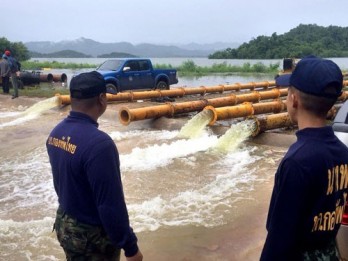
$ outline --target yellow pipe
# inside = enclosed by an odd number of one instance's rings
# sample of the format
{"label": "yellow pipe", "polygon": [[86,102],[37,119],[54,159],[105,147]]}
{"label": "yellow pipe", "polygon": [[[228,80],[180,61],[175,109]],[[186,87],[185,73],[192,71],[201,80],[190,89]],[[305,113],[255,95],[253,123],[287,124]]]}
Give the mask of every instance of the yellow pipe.
{"label": "yellow pipe", "polygon": [[[252,116],[248,117],[248,120],[253,120],[255,128],[252,134],[253,137],[257,136],[260,133],[269,130],[287,127],[294,126],[294,125],[291,121],[289,116],[287,112],[282,112],[284,113],[279,113],[267,115],[262,115],[264,116],[258,117]],[[334,105],[330,110],[327,115],[327,119],[330,120],[334,119],[339,109],[340,105]]]}
{"label": "yellow pipe", "polygon": [[208,99],[203,99],[195,101],[191,101],[179,103],[168,103],[161,105],[152,106],[141,108],[130,109],[126,107],[122,107],[119,112],[119,119],[122,124],[127,125],[132,121],[142,120],[152,118],[157,118],[163,116],[171,117],[175,114],[185,113],[189,112],[198,111],[209,105],[214,107],[218,107],[229,106],[246,102],[258,102],[265,99],[275,99],[287,95],[287,89],[279,89],[275,88],[270,90],[264,91],[253,91],[252,93],[240,94],[232,94],[228,96],[224,97]]}
{"label": "yellow pipe", "polygon": [[[243,89],[247,89],[254,90],[257,88],[262,88],[267,89],[267,88],[275,85],[275,81],[265,81],[261,82],[252,82],[244,84],[237,83],[229,85],[222,85],[206,87],[204,86],[193,88],[184,88],[182,87],[169,90],[158,90],[138,92],[132,92],[134,91],[126,92],[121,92],[117,94],[113,95],[108,93],[107,96],[108,101],[129,101],[129,102],[142,99],[147,99],[163,97],[182,97],[186,95],[194,95],[199,94],[203,95],[207,93],[213,93],[215,92],[222,93],[225,91],[239,91]],[[71,103],[70,95],[64,95],[56,94],[60,99],[60,103],[63,105],[67,105]],[[348,86],[348,80],[342,82],[344,86]]]}
{"label": "yellow pipe", "polygon": [[[207,93],[222,93],[226,91],[239,91],[245,89],[255,90],[257,88],[262,88],[267,89],[268,87],[275,86],[275,81],[264,81],[262,82],[253,82],[242,84],[238,83],[225,85],[209,86],[203,86],[191,88],[185,88],[181,87],[169,90],[157,90],[137,92],[129,91],[131,92],[121,92],[114,95],[112,94],[107,94],[108,101],[132,101],[142,99],[148,99],[162,97],[182,97],[186,95],[194,95],[198,94],[203,95]],[[57,95],[62,99],[61,103],[66,105],[71,103],[70,96],[68,95]]]}
{"label": "yellow pipe", "polygon": [[246,102],[242,104],[233,106],[217,108],[215,108],[212,106],[208,106],[203,109],[210,110],[213,116],[208,125],[213,125],[217,120],[221,120],[249,116],[257,114],[270,113],[278,113],[282,111],[286,110],[286,102],[279,100],[275,101],[252,104],[251,102]]}
{"label": "yellow pipe", "polygon": [[252,134],[253,137],[257,136],[258,134],[267,130],[275,129],[285,127],[289,127],[293,125],[287,112],[283,112],[283,113],[272,114],[258,118],[256,117],[250,117],[249,119],[255,120],[254,121],[254,126],[255,126],[254,130]]}
{"label": "yellow pipe", "polygon": [[[204,99],[179,103],[168,103],[161,105],[132,109],[126,107],[122,107],[119,112],[119,120],[124,125],[129,125],[130,122],[135,121],[153,118],[157,118],[163,116],[171,117],[175,114],[185,113],[203,110],[206,106],[219,107],[230,106],[243,103],[244,102],[252,102],[256,103],[262,100],[276,99],[287,95],[287,89],[280,89],[275,88],[265,91],[254,91],[250,93],[242,94],[234,94],[224,97],[208,99]],[[348,91],[342,93],[338,100],[340,101],[344,101],[348,99]],[[259,105],[255,104],[253,105],[256,109],[258,114],[267,113],[262,111],[263,106],[259,107]],[[212,124],[218,119],[213,120]],[[246,116],[251,114],[247,114]]]}
{"label": "yellow pipe", "polygon": [[[286,102],[279,100],[278,101],[258,103],[253,104],[245,102],[241,105],[231,106],[227,107],[215,108],[211,106],[204,108],[212,111],[213,116],[209,124],[209,125],[213,125],[217,120],[249,116],[258,114],[273,113],[278,113],[282,111],[286,110]],[[327,119],[332,120],[335,116],[339,107],[336,103],[329,111],[327,115]],[[279,121],[279,124],[287,123],[290,119],[285,119],[281,117],[274,116],[277,120],[275,124]],[[339,97],[338,101],[344,101],[348,99],[348,92],[343,92],[341,96]],[[266,124],[270,124],[271,127],[273,123],[273,116],[270,116],[269,117],[270,121]]]}
{"label": "yellow pipe", "polygon": [[71,103],[70,95],[62,95],[58,93],[56,93],[55,96],[58,97],[58,102],[59,106],[69,104]]}

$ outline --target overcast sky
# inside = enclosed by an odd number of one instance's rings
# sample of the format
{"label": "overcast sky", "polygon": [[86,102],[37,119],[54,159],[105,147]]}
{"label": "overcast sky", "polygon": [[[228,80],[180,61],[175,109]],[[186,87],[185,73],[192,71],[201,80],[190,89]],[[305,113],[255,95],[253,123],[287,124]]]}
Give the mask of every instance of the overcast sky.
{"label": "overcast sky", "polygon": [[323,26],[335,25],[344,27],[348,27],[348,0],[188,0],[49,0],[13,0],[1,5],[0,28],[0,37],[6,37],[10,42],[47,41],[58,42],[64,40],[73,40],[83,37],[106,43],[126,41],[134,44],[143,43],[168,44],[231,42],[247,42],[260,35],[269,36],[273,33],[282,34],[301,24],[315,24]]}

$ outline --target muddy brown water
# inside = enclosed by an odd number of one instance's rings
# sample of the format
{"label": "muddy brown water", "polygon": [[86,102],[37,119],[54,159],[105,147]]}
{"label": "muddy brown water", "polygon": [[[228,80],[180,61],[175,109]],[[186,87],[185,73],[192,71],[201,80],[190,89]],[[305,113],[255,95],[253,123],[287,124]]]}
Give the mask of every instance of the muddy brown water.
{"label": "muddy brown water", "polygon": [[[204,137],[196,140],[181,140],[176,137],[177,133],[193,114],[172,118],[163,118],[134,122],[124,127],[118,120],[118,110],[123,106],[135,107],[159,104],[146,102],[109,104],[107,111],[99,120],[100,128],[113,138],[120,152],[122,179],[131,223],[138,236],[140,247],[146,260],[258,260],[266,235],[265,224],[275,171],[280,160],[294,139],[294,135],[283,133],[279,131],[262,134],[241,144],[237,150],[226,154],[213,152],[210,147],[228,128],[228,122],[208,128]],[[45,99],[21,97],[13,100],[8,96],[0,95],[0,235],[0,260],[64,260],[64,255],[52,231],[52,227],[57,201],[53,187],[49,164],[45,150],[45,141],[52,128],[69,114],[70,106],[54,107],[43,111],[30,120],[22,112]],[[5,125],[16,120],[15,124]]]}

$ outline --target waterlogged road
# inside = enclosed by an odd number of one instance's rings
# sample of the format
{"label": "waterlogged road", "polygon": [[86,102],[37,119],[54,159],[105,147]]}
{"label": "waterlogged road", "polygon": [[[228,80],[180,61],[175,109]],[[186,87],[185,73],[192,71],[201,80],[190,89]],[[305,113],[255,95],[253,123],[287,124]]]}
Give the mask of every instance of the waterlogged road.
{"label": "waterlogged road", "polygon": [[[181,128],[195,114],[187,115],[182,118],[149,120],[132,123],[128,126],[123,126],[119,123],[117,114],[119,109],[125,103],[111,104],[100,120],[100,128],[111,136],[117,145],[120,153],[122,177],[131,223],[139,238],[139,243],[146,260],[258,260],[266,235],[265,224],[274,173],[280,158],[284,155],[288,141],[281,136],[275,136],[285,140],[284,147],[272,147],[267,145],[270,138],[275,144],[273,136],[240,142],[244,138],[235,133],[223,140],[220,135],[227,131],[228,127],[205,128],[201,134],[193,138],[183,138],[178,135]],[[70,106],[58,108],[52,99],[48,100],[20,97],[14,100],[8,96],[0,95],[0,226],[0,260],[64,260],[64,255],[52,231],[57,201],[53,188],[50,168],[45,149],[45,141],[52,128],[68,114]],[[144,103],[133,103],[128,106],[144,106]],[[230,125],[225,121],[224,126]]]}

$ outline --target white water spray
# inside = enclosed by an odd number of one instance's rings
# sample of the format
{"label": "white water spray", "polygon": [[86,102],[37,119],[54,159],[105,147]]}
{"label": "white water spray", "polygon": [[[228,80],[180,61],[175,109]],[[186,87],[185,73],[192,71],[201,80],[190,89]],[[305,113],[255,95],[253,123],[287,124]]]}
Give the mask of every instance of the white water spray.
{"label": "white water spray", "polygon": [[2,127],[13,126],[18,125],[36,118],[42,114],[43,112],[55,107],[59,106],[59,97],[55,96],[48,99],[46,99],[35,104],[24,111],[18,113],[14,115],[9,114],[10,118],[11,117],[15,116],[20,117],[14,120],[0,124],[0,129],[4,128]]}
{"label": "white water spray", "polygon": [[221,136],[216,144],[213,149],[218,151],[220,152],[227,153],[233,151],[235,151],[241,143],[245,141],[248,137],[250,137],[255,127],[254,123],[255,122],[250,120],[246,120],[233,125],[231,127],[223,136]]}
{"label": "white water spray", "polygon": [[183,126],[178,135],[179,138],[196,138],[200,136],[204,130],[205,128],[211,120],[213,116],[211,111],[209,110],[204,110],[202,111],[196,115]]}

